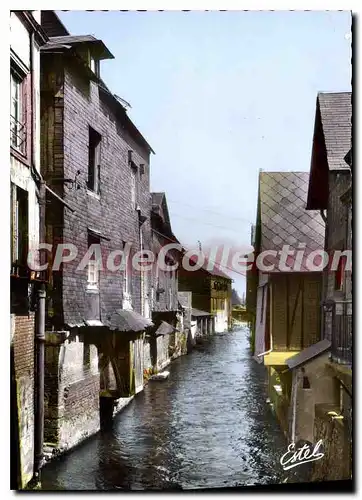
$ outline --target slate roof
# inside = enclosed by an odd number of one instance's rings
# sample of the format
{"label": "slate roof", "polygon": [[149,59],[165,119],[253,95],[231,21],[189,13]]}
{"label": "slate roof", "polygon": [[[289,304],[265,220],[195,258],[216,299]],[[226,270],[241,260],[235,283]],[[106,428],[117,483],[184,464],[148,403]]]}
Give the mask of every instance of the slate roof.
{"label": "slate roof", "polygon": [[173,333],[176,331],[176,328],[164,321],[162,321],[155,333],[156,336],[162,336]]}
{"label": "slate roof", "polygon": [[153,326],[152,321],[144,317],[135,311],[131,310],[117,309],[106,326],[107,326],[112,330],[116,330],[122,332],[131,332],[129,331],[137,332],[142,331],[147,328]]}
{"label": "slate roof", "polygon": [[331,346],[331,342],[325,338],[324,340],[311,345],[296,355],[286,360],[287,366],[288,364],[289,369],[293,369],[301,366],[305,363],[308,362],[327,351]]}
{"label": "slate roof", "polygon": [[165,195],[165,193],[163,192],[153,192],[151,193],[152,205],[159,207],[161,204]]}
{"label": "slate roof", "polygon": [[[261,172],[259,178],[259,187],[261,246],[259,251],[272,250],[282,250],[283,245],[290,245],[292,249],[297,249],[299,244],[305,244],[304,258],[301,267],[300,272],[308,270],[305,264],[306,259],[311,251],[324,249],[325,224],[318,210],[306,210],[309,176],[309,172]],[[269,256],[264,258],[264,263],[268,265],[276,262],[275,257]],[[295,256],[289,256],[285,264],[289,267],[293,265]]]}
{"label": "slate roof", "polygon": [[347,152],[351,149],[352,119],[352,92],[339,92],[337,93],[318,93],[317,102],[320,110],[322,126],[327,154],[328,165],[330,170],[344,170],[349,168],[344,159]]}
{"label": "slate roof", "polygon": [[[221,270],[220,265],[213,261],[209,261],[209,260],[205,255],[205,259],[204,264],[202,267],[202,269],[206,270],[210,275],[215,276],[216,276],[232,281],[232,278],[225,273],[225,272]],[[209,264],[211,266],[211,270],[208,269]]]}
{"label": "slate roof", "polygon": [[89,44],[98,48],[99,53],[99,57],[103,59],[114,59],[114,57],[105,45],[102,40],[100,40],[91,35],[67,35],[65,36],[58,36],[50,37],[48,42],[40,49],[43,51],[51,51],[55,49],[66,48],[66,46],[72,46],[82,44]]}
{"label": "slate roof", "polygon": [[192,307],[191,315],[194,317],[202,317],[211,316],[211,313],[193,308]]}
{"label": "slate roof", "polygon": [[181,307],[185,309],[188,309],[189,307],[189,303],[188,296],[184,295],[183,296],[183,292],[178,292],[178,301]]}
{"label": "slate roof", "polygon": [[242,305],[241,299],[240,298],[236,290],[234,289],[232,289],[232,295],[231,299],[232,303],[232,306],[237,305]]}

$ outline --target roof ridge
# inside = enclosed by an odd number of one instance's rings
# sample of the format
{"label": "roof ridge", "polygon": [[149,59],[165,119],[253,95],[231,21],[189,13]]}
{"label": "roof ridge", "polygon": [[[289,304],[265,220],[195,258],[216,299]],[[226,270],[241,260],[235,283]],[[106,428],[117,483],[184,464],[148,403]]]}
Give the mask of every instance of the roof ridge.
{"label": "roof ridge", "polygon": [[291,171],[287,170],[289,171],[264,171],[260,172],[260,175],[265,174],[282,174],[280,175],[287,174],[309,174],[309,171]]}
{"label": "roof ridge", "polygon": [[318,97],[320,95],[328,95],[345,94],[352,94],[352,91],[319,91],[318,93]]}

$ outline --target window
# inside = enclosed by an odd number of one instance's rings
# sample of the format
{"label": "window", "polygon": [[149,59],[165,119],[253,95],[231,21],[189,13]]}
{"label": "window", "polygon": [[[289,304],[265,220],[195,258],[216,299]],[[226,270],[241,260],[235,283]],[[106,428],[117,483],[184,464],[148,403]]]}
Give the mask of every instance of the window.
{"label": "window", "polygon": [[303,389],[310,389],[310,384],[309,379],[308,377],[304,375],[303,378]]}
{"label": "window", "polygon": [[94,58],[95,57],[90,57],[90,67],[91,69],[95,74],[98,78],[100,75],[100,62],[99,60]]}
{"label": "window", "polygon": [[128,164],[130,168],[131,172],[131,203],[132,209],[136,209],[137,208],[138,198],[138,180],[139,170],[136,164],[134,163],[133,158],[133,152],[132,150],[128,150]]}
{"label": "window", "polygon": [[[28,241],[28,192],[20,188],[13,184],[11,184],[11,244],[12,264],[18,266],[27,266]],[[14,274],[18,274],[16,270]]]}
{"label": "window", "polygon": [[338,291],[342,291],[343,289],[344,278],[346,261],[346,256],[342,255],[339,260],[338,266],[337,270],[335,274],[335,290]]}
{"label": "window", "polygon": [[135,209],[136,207],[136,170],[133,168],[131,168],[131,201],[132,209]]}
{"label": "window", "polygon": [[[123,288],[125,294],[129,294],[129,296],[132,292],[132,256],[131,251],[130,249],[128,254],[123,257],[127,259],[126,261],[124,271],[124,284]],[[127,242],[123,242],[123,246],[125,249],[126,243]]]}
{"label": "window", "polygon": [[100,164],[101,156],[100,152],[101,146],[101,135],[89,126],[89,149],[88,172],[88,189],[96,193],[96,194],[100,194]]}
{"label": "window", "polygon": [[11,74],[11,86],[10,93],[11,91],[10,116],[10,136],[11,146],[19,150],[20,152],[25,153],[26,140],[25,118],[23,110],[23,79],[16,72],[12,71]]}
{"label": "window", "polygon": [[[99,270],[97,258],[97,253],[94,248],[88,264],[88,289],[98,290],[99,286]],[[93,245],[100,245],[100,239],[95,236],[88,234],[88,249]]]}

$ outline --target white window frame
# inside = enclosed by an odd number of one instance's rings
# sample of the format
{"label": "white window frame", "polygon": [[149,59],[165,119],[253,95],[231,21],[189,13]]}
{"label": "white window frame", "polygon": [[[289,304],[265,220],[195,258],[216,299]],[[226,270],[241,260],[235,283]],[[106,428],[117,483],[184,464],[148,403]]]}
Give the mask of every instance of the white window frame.
{"label": "white window frame", "polygon": [[[88,263],[87,268],[87,289],[90,290],[99,291],[100,275],[99,264],[95,254],[93,253]],[[96,238],[95,241],[88,246],[88,248],[95,244],[100,245],[100,240],[96,242]],[[88,239],[90,236],[88,234]]]}
{"label": "white window frame", "polygon": [[[23,80],[20,75],[11,70],[10,75],[10,142],[12,147],[24,154],[26,145],[25,137],[24,112],[23,105],[24,107],[23,98]],[[21,139],[22,130],[24,127],[24,140]],[[14,92],[15,87],[16,91]]]}
{"label": "white window frame", "polygon": [[[130,247],[128,256],[123,272],[123,309],[132,309],[132,251]],[[123,242],[123,246],[126,247],[126,242]]]}
{"label": "white window frame", "polygon": [[[22,260],[24,256],[20,253],[24,249],[23,245],[25,245],[25,252],[29,247],[29,203],[28,192],[19,187],[15,184],[11,182],[11,248],[12,256],[11,254],[12,264],[17,263],[24,265],[26,264]],[[24,226],[20,219],[20,200],[22,195],[24,195],[26,203],[23,207],[26,212],[26,225]],[[26,234],[22,234],[24,230]]]}
{"label": "white window frame", "polygon": [[97,261],[96,259],[90,259],[88,265],[88,281],[87,285],[88,289],[98,290],[99,288],[99,272],[98,268]]}

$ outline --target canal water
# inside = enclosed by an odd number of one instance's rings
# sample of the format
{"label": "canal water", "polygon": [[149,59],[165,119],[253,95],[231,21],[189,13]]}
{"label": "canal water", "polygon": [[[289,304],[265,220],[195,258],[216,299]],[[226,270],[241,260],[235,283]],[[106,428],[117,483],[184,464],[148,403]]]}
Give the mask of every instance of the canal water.
{"label": "canal water", "polygon": [[287,448],[287,443],[267,402],[267,383],[265,369],[251,358],[248,337],[248,329],[213,335],[190,354],[174,361],[170,366],[169,380],[152,382],[114,419],[113,428],[101,432],[67,455],[45,466],[42,475],[42,487],[46,490],[133,490],[175,488],[192,489],[280,483],[284,479],[279,460]]}

